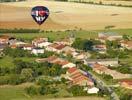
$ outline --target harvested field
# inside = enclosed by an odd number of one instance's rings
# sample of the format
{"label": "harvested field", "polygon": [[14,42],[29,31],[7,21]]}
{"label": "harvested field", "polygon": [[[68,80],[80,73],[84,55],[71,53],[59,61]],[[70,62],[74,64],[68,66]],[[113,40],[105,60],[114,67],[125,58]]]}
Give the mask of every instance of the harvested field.
{"label": "harvested field", "polygon": [[[94,5],[86,4],[74,3],[68,2],[64,2],[44,1],[41,0],[39,1],[34,0],[30,0],[30,1],[23,2],[5,3],[1,3],[0,6],[0,28],[39,28],[47,30],[61,30],[70,29],[81,28],[87,30],[104,29],[105,26],[110,26],[108,25],[116,26],[113,28],[131,28],[132,26],[132,8],[119,7],[107,6]],[[49,8],[50,12],[50,16],[46,22],[39,27],[33,20],[30,14],[31,7],[32,7],[37,5],[41,5],[46,6]]]}

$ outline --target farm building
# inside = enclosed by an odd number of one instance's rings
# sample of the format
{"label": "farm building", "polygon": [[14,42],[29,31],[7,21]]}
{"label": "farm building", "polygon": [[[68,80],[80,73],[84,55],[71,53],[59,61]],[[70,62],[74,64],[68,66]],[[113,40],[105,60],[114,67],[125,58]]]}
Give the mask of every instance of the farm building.
{"label": "farm building", "polygon": [[96,63],[98,63],[105,66],[118,66],[119,62],[117,57],[116,59],[90,59],[84,60],[84,63],[88,65]]}

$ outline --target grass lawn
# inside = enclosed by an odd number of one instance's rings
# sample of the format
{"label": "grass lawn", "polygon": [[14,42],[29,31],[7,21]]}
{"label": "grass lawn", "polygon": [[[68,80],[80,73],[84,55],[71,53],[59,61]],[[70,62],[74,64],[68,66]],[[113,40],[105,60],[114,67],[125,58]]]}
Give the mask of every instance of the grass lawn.
{"label": "grass lawn", "polygon": [[130,56],[128,58],[120,59],[119,60],[122,64],[126,64],[132,66],[132,55],[128,55]]}
{"label": "grass lawn", "polygon": [[[132,29],[109,29],[111,30],[107,30],[105,31],[112,32],[117,32],[119,34],[124,35],[124,34],[132,36]],[[98,30],[96,31],[102,32],[102,30]]]}
{"label": "grass lawn", "polygon": [[[65,98],[61,97],[54,99],[56,98],[52,95],[53,96],[49,95],[47,96],[43,96],[37,95],[39,96],[34,96],[32,97],[26,94],[24,88],[15,86],[8,86],[10,87],[6,86],[8,87],[4,86],[6,87],[0,87],[0,100],[81,100],[79,99],[86,100],[92,100],[90,99],[97,100],[105,100],[105,99],[100,97],[94,96],[80,97],[71,97]],[[60,93],[58,94],[63,96],[65,94],[66,95],[67,94],[65,90],[64,92],[63,88],[62,91],[58,92]]]}
{"label": "grass lawn", "polygon": [[123,94],[132,94],[132,91],[129,89],[128,89],[121,87],[117,87],[119,88],[114,88],[116,93],[120,96]]}
{"label": "grass lawn", "polygon": [[61,39],[68,37],[72,34],[74,34],[75,37],[84,38],[93,38],[97,37],[97,33],[95,32],[85,31],[81,30],[83,31],[71,31],[57,32],[50,32],[36,33],[18,33],[8,34],[14,36],[17,38],[21,38],[27,40],[31,40],[36,37],[48,37],[52,39],[52,40],[56,40]]}
{"label": "grass lawn", "polygon": [[14,67],[15,65],[13,63],[13,58],[12,58],[8,56],[5,57],[1,59],[0,60],[0,67]]}
{"label": "grass lawn", "polygon": [[[60,32],[62,31],[58,32],[60,31],[54,32],[49,32],[35,33],[10,33],[9,35],[15,36],[16,38],[20,38],[26,40],[30,40],[30,42],[33,38],[38,37],[48,37],[52,40],[56,40],[61,39],[68,37],[72,34],[74,34],[75,37],[80,38],[86,39],[93,38],[97,38],[98,34],[98,32],[103,32],[104,30],[89,31],[80,30],[78,31],[66,31]],[[112,29],[108,30],[105,31],[107,31],[116,32],[122,35],[124,34],[129,35],[131,35],[132,37],[132,29]]]}
{"label": "grass lawn", "polygon": [[27,100],[28,99],[28,95],[27,97],[23,88],[19,88],[15,87],[16,88],[12,87],[3,87],[1,88],[0,89],[0,100]]}

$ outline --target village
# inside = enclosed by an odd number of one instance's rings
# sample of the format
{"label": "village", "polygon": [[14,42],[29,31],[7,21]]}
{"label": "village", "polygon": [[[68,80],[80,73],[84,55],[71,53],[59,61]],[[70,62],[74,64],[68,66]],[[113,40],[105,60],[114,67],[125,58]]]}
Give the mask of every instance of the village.
{"label": "village", "polygon": [[[26,51],[30,54],[35,56],[34,62],[39,63],[46,63],[59,65],[62,69],[66,69],[66,73],[60,74],[60,76],[58,76],[58,80],[64,78],[70,86],[74,86],[75,85],[84,87],[82,91],[86,91],[89,94],[95,94],[99,93],[101,89],[105,87],[103,84],[111,85],[113,85],[113,87],[122,87],[128,89],[132,89],[132,73],[122,73],[117,70],[114,70],[121,66],[121,64],[119,60],[119,57],[114,54],[116,56],[114,57],[107,57],[108,48],[109,49],[114,49],[112,50],[118,49],[114,46],[117,46],[118,48],[119,51],[124,51],[126,50],[131,51],[132,49],[132,39],[127,36],[119,35],[118,33],[106,32],[101,32],[99,33],[98,34],[98,38],[95,39],[95,41],[99,41],[98,43],[91,45],[90,44],[90,49],[88,51],[82,50],[77,49],[79,48],[74,48],[73,44],[75,44],[76,39],[72,37],[61,40],[50,42],[47,37],[38,37],[34,38],[31,42],[25,42],[20,40],[15,37],[10,36],[5,34],[0,36],[0,54],[1,60],[5,55],[5,51],[4,50],[8,48],[13,49],[20,49]],[[108,89],[109,93],[111,93],[110,97],[114,99],[112,100],[119,100],[119,98],[113,90],[108,86],[105,88]],[[46,53],[44,52],[51,52],[54,54],[46,57],[40,56],[42,55]],[[117,80],[115,84],[110,82],[109,82],[109,78],[112,80]],[[94,55],[94,53],[100,54],[101,57],[95,57],[99,55]],[[114,45],[112,48],[108,46]],[[112,84],[107,84],[107,77],[108,79],[108,83]],[[102,86],[101,88],[99,84],[102,84]],[[103,83],[99,82],[101,81],[99,80],[103,81]],[[112,41],[114,41],[113,43],[112,45]],[[102,80],[102,76],[104,79]],[[0,66],[1,68],[1,63]]]}

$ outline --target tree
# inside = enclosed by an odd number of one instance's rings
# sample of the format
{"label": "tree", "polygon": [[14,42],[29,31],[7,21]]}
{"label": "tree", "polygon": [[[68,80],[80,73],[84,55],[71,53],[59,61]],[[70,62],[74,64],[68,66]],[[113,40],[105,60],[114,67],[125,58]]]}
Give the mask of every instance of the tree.
{"label": "tree", "polygon": [[47,92],[47,90],[45,86],[43,86],[39,88],[39,92],[41,95],[45,95]]}
{"label": "tree", "polygon": [[92,68],[86,65],[82,64],[79,66],[81,70],[83,70],[87,72],[87,71],[92,70]]}
{"label": "tree", "polygon": [[110,48],[114,49],[118,49],[120,47],[120,43],[119,45],[118,41],[111,41],[107,40],[106,42],[106,46],[108,49],[112,49]]}
{"label": "tree", "polygon": [[32,63],[23,61],[18,59],[19,60],[14,60],[15,68],[16,73],[19,74],[20,74],[23,68],[29,68],[34,65]]}
{"label": "tree", "polygon": [[110,75],[104,74],[102,74],[103,79],[107,81],[109,81],[113,79],[114,78]]}
{"label": "tree", "polygon": [[73,47],[78,49],[87,51],[88,50],[92,50],[92,47],[94,44],[92,40],[83,39],[79,38],[76,38],[73,44],[72,45]]}
{"label": "tree", "polygon": [[125,34],[123,36],[124,41],[125,40],[129,40],[129,36]]}
{"label": "tree", "polygon": [[23,78],[25,82],[30,81],[34,80],[33,79],[33,70],[30,68],[24,68],[23,70],[22,68],[21,75],[22,79]]}
{"label": "tree", "polygon": [[31,57],[31,54],[27,51],[20,48],[13,49],[8,47],[4,49],[4,54],[12,57]]}

